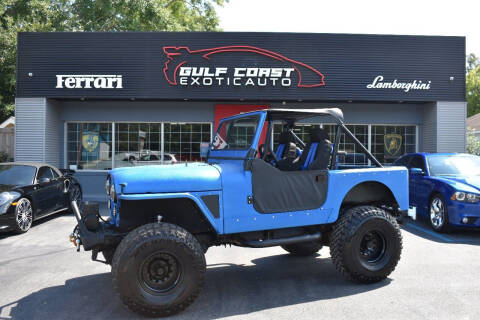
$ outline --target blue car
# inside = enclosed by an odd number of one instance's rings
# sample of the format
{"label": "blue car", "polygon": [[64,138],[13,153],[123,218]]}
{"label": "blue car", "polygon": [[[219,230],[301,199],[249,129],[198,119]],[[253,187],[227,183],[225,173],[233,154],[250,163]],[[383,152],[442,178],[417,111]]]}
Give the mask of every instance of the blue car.
{"label": "blue car", "polygon": [[480,227],[480,157],[468,154],[448,153],[416,153],[405,155],[395,161],[393,165],[406,166],[409,170],[409,193],[410,205],[416,208],[417,215],[428,219],[433,229],[438,232],[447,232],[453,227]]}

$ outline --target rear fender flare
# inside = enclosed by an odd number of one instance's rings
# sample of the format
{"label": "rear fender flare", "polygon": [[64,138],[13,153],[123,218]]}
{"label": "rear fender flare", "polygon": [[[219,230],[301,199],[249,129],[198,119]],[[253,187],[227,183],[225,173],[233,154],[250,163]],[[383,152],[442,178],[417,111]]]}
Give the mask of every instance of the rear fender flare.
{"label": "rear fender flare", "polygon": [[[370,180],[369,180],[358,183],[349,189],[344,195],[339,209],[348,204],[356,205],[369,204],[367,203],[391,201],[398,206],[399,202],[397,198],[390,188],[382,182]],[[373,192],[367,196],[362,196],[362,193],[367,192]]]}

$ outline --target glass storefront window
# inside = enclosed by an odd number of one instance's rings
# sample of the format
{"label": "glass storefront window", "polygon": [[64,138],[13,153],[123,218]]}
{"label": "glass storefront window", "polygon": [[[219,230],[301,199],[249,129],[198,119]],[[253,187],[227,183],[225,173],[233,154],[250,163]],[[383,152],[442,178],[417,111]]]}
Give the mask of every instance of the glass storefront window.
{"label": "glass storefront window", "polygon": [[115,167],[161,164],[161,123],[115,123]]}
{"label": "glass storefront window", "polygon": [[[76,165],[78,169],[103,170],[112,170],[112,156],[113,144],[115,152],[113,167],[139,166],[182,162],[205,161],[200,155],[200,143],[211,143],[211,123],[114,123],[114,129],[115,135],[112,140],[112,123],[67,123],[67,140],[66,144],[67,154],[67,166]],[[162,127],[164,139],[164,151],[162,154]]]}
{"label": "glass storefront window", "polygon": [[382,163],[390,163],[402,155],[408,153],[412,153],[416,151],[416,126],[374,125],[372,126],[372,140],[371,153]]}
{"label": "glass storefront window", "polygon": [[112,127],[111,123],[67,123],[67,166],[74,165],[79,169],[89,169],[100,170],[111,169],[112,165],[111,156],[112,158]]}
{"label": "glass storefront window", "polygon": [[[371,125],[371,144],[370,149],[373,155],[382,163],[390,163],[405,153],[411,153],[416,151],[416,127],[413,125],[400,126],[394,125]],[[362,153],[353,141],[342,133],[339,146],[339,163],[353,165],[368,165],[368,158]],[[311,129],[321,127],[326,130],[332,142],[334,142],[335,136],[336,125],[330,124],[299,124],[294,127],[295,134],[305,143],[309,143],[309,133]],[[368,129],[369,125],[347,125],[347,127],[365,147],[369,148]],[[274,147],[277,147],[280,134],[282,128],[282,124],[274,124]]]}
{"label": "glass storefront window", "polygon": [[200,155],[200,143],[211,143],[211,123],[164,123],[164,144],[165,156],[174,158],[178,161],[184,162],[203,161],[205,160]]}

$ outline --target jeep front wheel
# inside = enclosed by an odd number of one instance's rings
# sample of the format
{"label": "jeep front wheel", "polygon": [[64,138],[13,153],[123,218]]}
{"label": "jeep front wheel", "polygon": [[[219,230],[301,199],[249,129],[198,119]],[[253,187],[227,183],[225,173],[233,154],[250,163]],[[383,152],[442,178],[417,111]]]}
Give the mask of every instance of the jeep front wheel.
{"label": "jeep front wheel", "polygon": [[318,252],[322,247],[321,243],[315,242],[301,242],[303,243],[298,243],[287,245],[281,246],[283,249],[293,255],[298,256],[310,256]]}
{"label": "jeep front wheel", "polygon": [[153,317],[160,317],[172,315],[183,310],[195,300],[203,286],[206,269],[206,264],[203,249],[195,237],[179,226],[165,223],[152,223],[140,227],[130,232],[122,241],[115,252],[112,265],[112,272],[113,284],[122,301],[130,310],[143,315]]}
{"label": "jeep front wheel", "polygon": [[369,206],[359,206],[347,210],[339,219],[335,225],[332,234],[330,249],[332,259],[338,271],[346,277],[364,283],[372,283],[380,281],[386,278],[395,268],[400,258],[402,247],[402,238],[400,229],[397,223],[393,217],[380,208]]}

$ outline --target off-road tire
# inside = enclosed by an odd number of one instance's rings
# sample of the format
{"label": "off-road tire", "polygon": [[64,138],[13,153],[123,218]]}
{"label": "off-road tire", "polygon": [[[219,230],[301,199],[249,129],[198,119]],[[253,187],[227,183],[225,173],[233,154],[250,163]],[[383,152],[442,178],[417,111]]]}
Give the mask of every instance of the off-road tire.
{"label": "off-road tire", "polygon": [[[369,206],[359,206],[351,208],[344,212],[336,223],[331,235],[330,254],[336,269],[344,276],[348,279],[364,283],[374,283],[384,279],[393,272],[400,258],[402,249],[402,238],[400,229],[394,217],[377,207]],[[378,250],[378,260],[367,260],[369,255],[365,255],[365,251],[369,251],[369,247],[375,247],[374,245],[370,246],[370,241],[365,239],[380,238],[384,239],[372,243],[383,243],[383,250]]]}
{"label": "off-road tire", "polygon": [[[203,287],[206,269],[206,264],[202,247],[195,237],[179,226],[165,223],[152,223],[140,227],[132,231],[121,241],[114,254],[112,265],[112,275],[113,285],[121,300],[131,311],[149,317],[163,317],[172,315],[182,311],[195,300]],[[162,292],[156,291],[148,283],[152,284],[151,277],[158,277],[166,274],[158,271],[157,264],[161,266],[169,263],[171,258],[175,267],[168,266],[166,278],[170,277],[171,270],[176,270],[179,275],[172,285]],[[146,281],[144,275],[146,270],[154,269],[153,274],[149,273]]]}
{"label": "off-road tire", "polygon": [[311,242],[304,242],[287,245],[281,246],[283,249],[293,255],[298,256],[309,256],[313,255],[319,251],[322,248],[322,244],[321,244],[317,242],[309,241]]}

